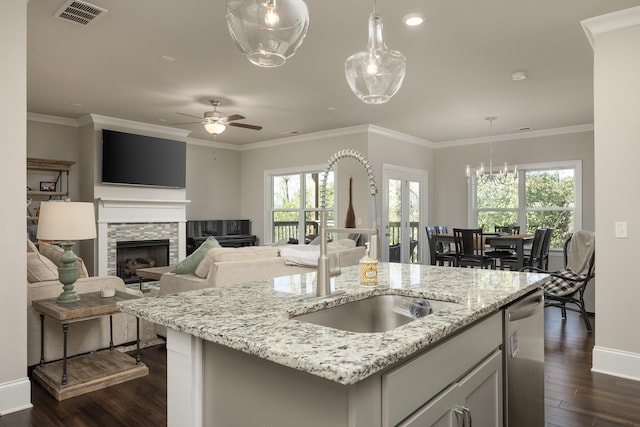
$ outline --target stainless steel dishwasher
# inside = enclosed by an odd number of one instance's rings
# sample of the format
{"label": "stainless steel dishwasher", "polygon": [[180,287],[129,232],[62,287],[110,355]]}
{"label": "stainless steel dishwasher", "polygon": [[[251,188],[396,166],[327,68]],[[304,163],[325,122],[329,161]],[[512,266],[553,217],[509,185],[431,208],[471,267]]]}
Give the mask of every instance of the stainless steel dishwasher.
{"label": "stainless steel dishwasher", "polygon": [[544,427],[544,301],[543,292],[539,290],[518,299],[504,309],[504,346],[503,357],[504,361],[505,401],[505,427]]}

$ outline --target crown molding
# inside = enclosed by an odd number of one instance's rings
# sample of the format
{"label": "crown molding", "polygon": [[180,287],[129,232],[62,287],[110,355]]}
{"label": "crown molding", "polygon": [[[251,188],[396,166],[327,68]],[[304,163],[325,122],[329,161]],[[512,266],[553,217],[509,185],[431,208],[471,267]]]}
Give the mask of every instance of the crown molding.
{"label": "crown molding", "polygon": [[373,133],[405,142],[433,148],[436,147],[432,142],[403,133],[373,125],[368,124],[366,125],[360,125],[349,127],[311,133],[255,143],[239,146],[240,151],[246,151],[255,149],[266,148],[291,144],[296,143],[343,136],[364,133]]}
{"label": "crown molding", "polygon": [[329,138],[362,133],[366,133],[368,129],[368,125],[360,125],[356,126],[316,132],[307,134],[291,136],[277,139],[243,145],[239,146],[240,151],[246,151],[256,149],[266,148],[291,144],[296,143],[316,140],[320,138]]}
{"label": "crown molding", "polygon": [[586,19],[580,22],[587,37],[593,49],[594,46],[595,37],[601,34],[612,31],[625,28],[636,25],[640,25],[640,6],[622,10]]}
{"label": "crown molding", "polygon": [[457,140],[445,141],[435,144],[435,148],[447,148],[451,147],[486,143],[502,141],[511,141],[558,135],[589,132],[594,130],[594,124],[585,124],[583,125],[579,125],[559,128],[539,130],[520,133],[493,135],[482,137],[461,139]]}
{"label": "crown molding", "polygon": [[215,148],[228,150],[233,151],[241,151],[240,146],[232,144],[217,142],[219,141],[204,140],[197,138],[193,138],[187,137],[186,140],[187,144],[195,145],[210,148]]}
{"label": "crown molding", "polygon": [[92,114],[88,114],[78,119],[78,121],[82,126],[90,124],[98,125],[103,127],[108,126],[125,127],[131,129],[142,131],[159,133],[178,138],[185,139],[191,131],[182,129],[159,125],[145,123],[122,119]]}
{"label": "crown molding", "polygon": [[404,142],[429,148],[435,148],[438,146],[436,144],[428,140],[417,137],[390,129],[384,128],[374,125],[368,125],[369,132],[401,141]]}
{"label": "crown molding", "polygon": [[27,112],[27,120],[30,121],[59,125],[73,127],[80,127],[78,120],[74,119],[35,113]]}

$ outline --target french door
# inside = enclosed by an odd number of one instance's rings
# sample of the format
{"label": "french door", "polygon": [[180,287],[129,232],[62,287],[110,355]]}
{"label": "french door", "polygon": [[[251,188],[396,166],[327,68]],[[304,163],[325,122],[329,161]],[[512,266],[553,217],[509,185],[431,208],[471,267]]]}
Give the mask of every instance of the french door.
{"label": "french door", "polygon": [[383,165],[383,202],[382,245],[382,257],[384,261],[408,263],[418,263],[422,261],[423,224],[426,218],[426,187],[427,175],[426,171],[390,165]]}

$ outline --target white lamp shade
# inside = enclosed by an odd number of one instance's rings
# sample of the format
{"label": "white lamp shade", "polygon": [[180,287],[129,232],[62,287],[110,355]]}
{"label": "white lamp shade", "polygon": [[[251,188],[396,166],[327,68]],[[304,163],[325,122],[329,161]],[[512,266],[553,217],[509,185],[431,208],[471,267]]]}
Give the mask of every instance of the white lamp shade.
{"label": "white lamp shade", "polygon": [[217,135],[222,133],[226,130],[226,125],[218,122],[213,122],[209,123],[205,123],[204,127],[207,132],[211,134]]}
{"label": "white lamp shade", "polygon": [[283,65],[297,50],[302,44],[306,35],[309,24],[309,16],[307,6],[303,0],[226,0],[226,14],[228,30],[237,46],[247,57],[250,62],[261,67],[275,67]]}
{"label": "white lamp shade", "polygon": [[94,206],[93,203],[85,202],[65,202],[50,201],[41,203],[38,225],[37,239],[48,240],[69,241],[91,239],[96,238],[96,226]]}

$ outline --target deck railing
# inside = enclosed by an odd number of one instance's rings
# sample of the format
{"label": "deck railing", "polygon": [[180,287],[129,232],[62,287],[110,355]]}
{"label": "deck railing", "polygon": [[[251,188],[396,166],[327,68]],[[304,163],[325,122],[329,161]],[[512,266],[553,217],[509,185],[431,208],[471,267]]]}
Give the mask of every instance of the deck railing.
{"label": "deck railing", "polygon": [[[273,240],[275,242],[285,239],[287,241],[298,241],[299,237],[299,221],[274,221]],[[400,243],[401,231],[400,222],[389,222],[389,229],[390,261],[399,261],[399,252],[394,249]],[[419,235],[420,231],[418,222],[410,222],[410,235],[411,243],[410,248],[411,252],[410,261],[415,262],[418,258],[418,250],[417,243],[419,239]],[[318,235],[319,221],[307,221],[305,227],[305,239],[307,243]]]}

